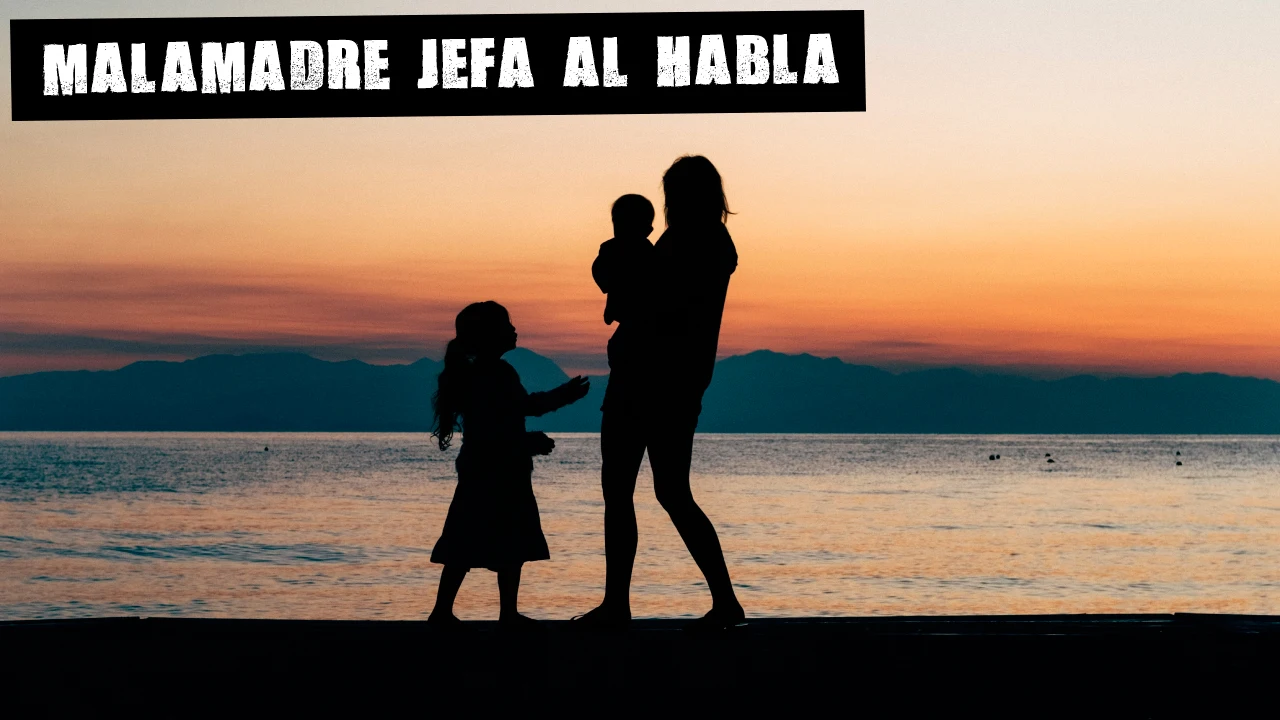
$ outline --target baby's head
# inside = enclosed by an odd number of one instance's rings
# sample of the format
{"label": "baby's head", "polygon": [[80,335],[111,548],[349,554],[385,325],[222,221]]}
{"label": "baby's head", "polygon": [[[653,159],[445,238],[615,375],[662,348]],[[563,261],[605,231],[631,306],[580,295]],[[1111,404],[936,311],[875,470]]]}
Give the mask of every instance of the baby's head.
{"label": "baby's head", "polygon": [[651,202],[642,195],[634,194],[628,194],[620,197],[612,204],[611,214],[614,231],[614,236],[618,238],[637,237],[647,238],[653,231],[653,221],[655,217],[655,211]]}

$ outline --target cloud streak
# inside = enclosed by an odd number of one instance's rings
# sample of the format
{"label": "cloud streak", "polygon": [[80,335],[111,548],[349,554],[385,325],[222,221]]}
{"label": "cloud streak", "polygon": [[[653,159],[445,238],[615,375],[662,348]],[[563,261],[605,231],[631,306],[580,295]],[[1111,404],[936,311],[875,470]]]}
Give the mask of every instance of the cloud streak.
{"label": "cloud streak", "polygon": [[[497,297],[512,310],[523,345],[565,361],[570,368],[602,368],[603,333],[585,321],[596,315],[597,298],[583,297],[580,311],[568,310],[569,302],[531,284],[524,269],[495,263],[462,276],[429,268],[289,268],[260,273],[224,268],[182,268],[123,265],[8,266],[0,270],[0,375],[70,367],[111,368],[144,358],[184,358],[213,353],[299,351],[327,359],[359,359],[374,363],[409,362],[425,356],[438,357],[453,332],[453,317],[467,302]],[[476,277],[493,280],[475,284]]]}
{"label": "cloud streak", "polygon": [[[0,374],[10,375],[49,369],[109,369],[142,359],[183,359],[213,353],[297,351],[330,360],[358,359],[375,363],[402,363],[439,355],[453,332],[453,315],[468,302],[493,298],[509,306],[520,334],[520,344],[555,359],[569,372],[606,373],[604,349],[612,328],[599,321],[603,299],[578,267],[494,261],[455,263],[409,263],[393,266],[276,266],[259,270],[231,267],[60,264],[0,265]],[[781,352],[807,352],[895,370],[947,366],[1013,371],[1045,377],[1080,373],[1145,375],[1213,371],[1280,379],[1280,349],[1247,336],[1213,338],[1128,336],[1119,331],[1107,335],[1085,326],[1029,330],[1012,323],[995,326],[961,317],[931,326],[902,318],[802,306],[784,312],[751,296],[748,286],[734,285],[720,342],[721,356],[765,348]]]}
{"label": "cloud streak", "polygon": [[0,351],[17,355],[39,356],[44,355],[85,356],[114,355],[125,357],[193,357],[211,354],[235,354],[277,352],[300,352],[326,359],[341,359],[358,358],[371,362],[412,362],[423,357],[439,355],[438,348],[426,346],[406,346],[375,342],[330,343],[318,337],[309,342],[281,342],[267,343],[242,338],[212,337],[193,335],[156,335],[140,338],[115,338],[68,334],[47,334],[0,331]]}

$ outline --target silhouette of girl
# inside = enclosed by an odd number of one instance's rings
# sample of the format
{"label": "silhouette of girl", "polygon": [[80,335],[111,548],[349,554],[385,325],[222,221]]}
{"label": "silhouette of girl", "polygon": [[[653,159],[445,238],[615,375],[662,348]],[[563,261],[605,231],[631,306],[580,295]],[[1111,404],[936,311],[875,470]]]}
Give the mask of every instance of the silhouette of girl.
{"label": "silhouette of girl", "polygon": [[435,426],[434,434],[441,450],[447,449],[460,424],[464,439],[456,461],[458,481],[441,536],[432,551],[431,562],[444,564],[435,606],[427,622],[445,626],[461,623],[453,613],[454,600],[467,571],[480,566],[497,572],[500,595],[500,623],[508,626],[530,626],[537,622],[517,612],[517,599],[522,566],[524,562],[549,559],[549,551],[541,529],[538,509],[531,485],[532,456],[550,454],[555,442],[543,432],[525,432],[525,417],[545,414],[583,398],[590,386],[581,375],[548,392],[526,393],[514,368],[500,357],[515,347],[517,336],[506,309],[492,300],[468,305],[455,318],[456,337],[449,342],[434,398]]}
{"label": "silhouette of girl", "polygon": [[[602,482],[605,505],[606,589],[603,603],[577,620],[591,626],[624,626],[630,619],[629,589],[637,544],[637,529],[633,498],[637,474],[647,448],[653,473],[655,492],[706,579],[713,598],[713,609],[690,627],[712,629],[725,628],[741,623],[745,613],[736,598],[716,531],[694,499],[690,487],[692,445],[703,394],[711,381],[729,279],[737,265],[737,251],[724,223],[730,215],[720,175],[712,163],[703,156],[685,156],[676,160],[663,176],[667,228],[654,247],[651,284],[647,294],[647,317],[641,321],[623,321],[632,335],[623,347],[611,342],[611,376],[604,405],[601,434]],[[616,364],[628,370],[615,379],[612,370]],[[616,351],[636,357],[615,357]]]}

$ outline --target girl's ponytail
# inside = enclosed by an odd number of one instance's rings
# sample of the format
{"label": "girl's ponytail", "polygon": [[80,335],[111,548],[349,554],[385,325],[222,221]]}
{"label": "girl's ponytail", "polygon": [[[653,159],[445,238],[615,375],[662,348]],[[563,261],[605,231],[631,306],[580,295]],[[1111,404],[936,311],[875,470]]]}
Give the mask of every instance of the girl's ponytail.
{"label": "girl's ponytail", "polygon": [[434,412],[433,435],[442,451],[447,450],[457,427],[471,359],[460,338],[455,338],[447,344],[444,360],[444,367],[438,377],[438,387],[432,398]]}
{"label": "girl's ponytail", "polygon": [[433,395],[434,421],[432,434],[436,439],[441,450],[447,449],[458,426],[472,378],[472,370],[476,357],[501,344],[505,333],[510,333],[510,346],[503,347],[501,352],[514,345],[515,334],[506,309],[493,300],[470,304],[459,313],[455,320],[455,338],[447,344],[443,369],[438,377],[437,392]]}

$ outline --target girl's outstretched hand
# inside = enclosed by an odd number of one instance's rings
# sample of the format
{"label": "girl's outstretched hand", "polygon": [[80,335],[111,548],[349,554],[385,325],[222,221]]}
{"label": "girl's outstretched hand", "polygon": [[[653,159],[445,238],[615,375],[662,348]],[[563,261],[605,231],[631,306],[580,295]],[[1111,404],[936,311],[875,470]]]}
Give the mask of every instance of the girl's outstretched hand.
{"label": "girl's outstretched hand", "polygon": [[576,376],[559,387],[557,391],[561,393],[566,405],[577,401],[585,397],[589,390],[590,386],[589,380],[583,376]]}
{"label": "girl's outstretched hand", "polygon": [[526,446],[530,455],[548,455],[553,451],[555,444],[554,440],[541,431],[526,432]]}

